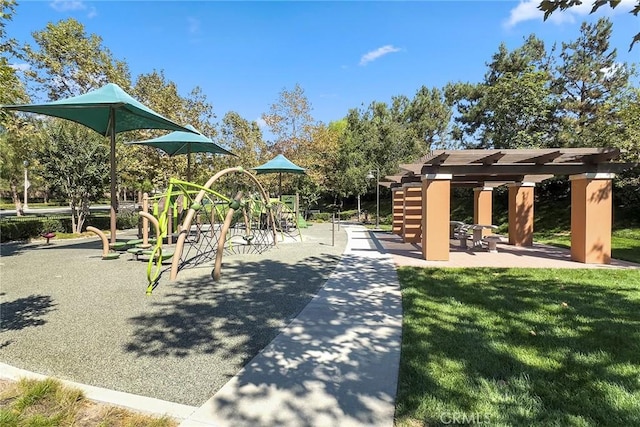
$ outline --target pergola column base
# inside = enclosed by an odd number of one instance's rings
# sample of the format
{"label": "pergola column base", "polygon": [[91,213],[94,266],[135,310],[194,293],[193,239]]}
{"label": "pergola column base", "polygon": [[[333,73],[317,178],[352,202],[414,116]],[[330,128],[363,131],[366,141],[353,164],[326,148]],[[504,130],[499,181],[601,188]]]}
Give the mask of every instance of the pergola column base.
{"label": "pergola column base", "polygon": [[509,241],[511,245],[527,247],[533,245],[534,213],[534,183],[523,182],[508,185],[509,191],[508,197],[509,199],[509,219],[508,223]]}
{"label": "pergola column base", "polygon": [[449,249],[450,241],[449,237],[450,215],[450,191],[452,174],[428,174],[422,178],[422,240],[421,238],[423,257],[426,260],[441,261],[448,261],[450,253]]}
{"label": "pergola column base", "polygon": [[571,259],[578,262],[589,264],[609,264],[611,260],[612,196],[612,179],[615,174],[605,173],[588,173],[570,176],[571,186]]}
{"label": "pergola column base", "polygon": [[[474,224],[489,225],[493,224],[492,219],[492,205],[493,187],[479,187],[474,189]],[[492,229],[483,229],[481,232],[483,237],[487,236],[492,234]]]}

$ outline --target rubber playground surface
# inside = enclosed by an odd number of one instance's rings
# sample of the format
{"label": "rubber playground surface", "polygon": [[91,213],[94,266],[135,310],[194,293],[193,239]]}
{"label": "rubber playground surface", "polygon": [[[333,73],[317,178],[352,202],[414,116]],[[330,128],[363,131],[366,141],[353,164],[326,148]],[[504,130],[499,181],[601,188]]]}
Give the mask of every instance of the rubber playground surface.
{"label": "rubber playground surface", "polygon": [[[30,371],[80,383],[196,406],[205,402],[276,336],[306,305],[323,285],[339,261],[347,240],[344,230],[336,228],[333,236],[331,223],[319,223],[302,230],[303,242],[285,242],[261,254],[244,254],[224,256],[221,280],[215,283],[211,277],[212,263],[180,271],[175,282],[169,281],[169,263],[151,297],[145,295],[147,263],[124,253],[119,259],[107,261],[101,259],[101,242],[95,237],[71,240],[52,240],[49,246],[43,241],[0,245],[0,275],[2,303],[0,335],[0,362]],[[136,237],[134,230],[117,235],[120,239]]]}

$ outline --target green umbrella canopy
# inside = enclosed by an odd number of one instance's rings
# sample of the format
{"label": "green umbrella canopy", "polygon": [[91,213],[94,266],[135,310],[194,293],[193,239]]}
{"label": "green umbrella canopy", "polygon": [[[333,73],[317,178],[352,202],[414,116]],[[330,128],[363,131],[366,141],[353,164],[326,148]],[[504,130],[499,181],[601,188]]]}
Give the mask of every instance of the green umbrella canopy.
{"label": "green umbrella canopy", "polygon": [[256,174],[279,173],[279,196],[282,197],[282,173],[305,174],[305,169],[298,166],[289,160],[284,155],[280,154],[273,159],[259,166],[250,169],[257,171]]}
{"label": "green umbrella canopy", "polygon": [[191,153],[200,152],[205,152],[217,154],[236,155],[231,152],[216,144],[209,138],[203,135],[191,125],[184,126],[192,132],[177,131],[152,139],[140,141],[128,142],[125,144],[136,145],[147,145],[162,150],[170,156],[185,154],[187,155],[187,181],[191,181]]}
{"label": "green umbrella canopy", "polygon": [[104,136],[108,136],[122,132],[137,129],[161,129],[191,132],[192,131],[160,115],[133,98],[116,84],[110,83],[98,89],[86,93],[82,95],[41,104],[3,105],[2,108],[9,110],[15,110],[34,113],[62,118],[81,124],[90,128]]}
{"label": "green umbrella canopy", "polygon": [[219,154],[235,155],[212,141],[211,139],[203,135],[191,125],[184,126],[192,132],[176,131],[153,139],[130,142],[125,144],[145,145],[160,149],[170,156],[200,152],[205,152]]}
{"label": "green umbrella canopy", "polygon": [[136,100],[115,84],[110,83],[100,88],[78,96],[42,104],[2,105],[0,108],[40,114],[66,119],[81,124],[90,128],[104,136],[110,136],[111,150],[110,156],[111,202],[111,241],[116,242],[116,219],[117,203],[116,178],[115,135],[120,132],[137,129],[161,129],[190,132],[192,131],[160,115]]}
{"label": "green umbrella canopy", "polygon": [[283,173],[306,174],[305,169],[298,166],[289,160],[283,155],[279,154],[273,159],[267,162],[262,165],[252,168],[252,170],[255,170],[257,174],[276,173]]}

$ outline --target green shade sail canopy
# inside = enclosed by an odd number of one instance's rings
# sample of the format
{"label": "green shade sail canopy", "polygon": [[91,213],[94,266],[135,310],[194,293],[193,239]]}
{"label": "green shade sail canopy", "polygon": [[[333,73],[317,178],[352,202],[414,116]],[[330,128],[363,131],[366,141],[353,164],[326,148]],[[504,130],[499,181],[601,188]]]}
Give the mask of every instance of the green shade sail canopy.
{"label": "green shade sail canopy", "polygon": [[191,124],[184,126],[192,132],[176,131],[153,139],[131,142],[127,142],[128,145],[144,145],[153,147],[161,150],[170,156],[185,154],[187,155],[187,181],[191,181],[191,153],[205,153],[222,154],[235,156],[236,155],[215,143],[209,138],[200,133]]}
{"label": "green shade sail canopy", "polygon": [[279,154],[273,159],[267,162],[262,165],[252,168],[251,169],[256,171],[257,174],[276,173],[283,173],[306,174],[305,169],[298,166],[289,160],[283,155]]}
{"label": "green shade sail canopy", "polygon": [[129,95],[116,84],[110,83],[100,88],[81,95],[42,104],[2,105],[3,109],[34,113],[66,119],[88,127],[102,135],[110,137],[110,164],[111,222],[111,242],[116,242],[117,181],[116,172],[115,137],[116,133],[137,129],[160,129],[189,132],[193,131],[174,122],[153,111]]}
{"label": "green shade sail canopy", "polygon": [[298,166],[289,160],[284,155],[280,154],[273,159],[259,166],[252,168],[257,174],[279,173],[279,196],[282,197],[282,173],[306,174],[305,169]]}

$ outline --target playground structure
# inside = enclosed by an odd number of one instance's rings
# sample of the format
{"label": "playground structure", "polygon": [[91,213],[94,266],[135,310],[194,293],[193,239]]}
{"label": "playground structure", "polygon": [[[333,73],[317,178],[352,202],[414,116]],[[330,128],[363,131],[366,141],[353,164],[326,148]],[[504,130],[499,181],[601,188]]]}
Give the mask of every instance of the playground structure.
{"label": "playground structure", "polygon": [[[148,256],[147,277],[147,295],[151,293],[164,269],[163,264],[171,261],[170,280],[175,280],[180,270],[214,261],[212,276],[214,280],[220,280],[223,256],[233,254],[260,254],[288,238],[297,240],[302,238],[298,221],[297,200],[287,199],[271,199],[254,175],[241,167],[223,169],[210,178],[204,186],[172,178],[166,191],[159,195],[150,197],[144,193],[140,215],[142,224],[140,233],[143,238],[111,245],[104,233],[92,227],[90,231],[101,237],[103,244],[103,259],[114,259],[119,255],[116,251],[127,251],[137,259]],[[232,189],[226,192],[236,193],[232,199],[213,188],[223,186],[225,178],[227,186],[232,182]]]}

